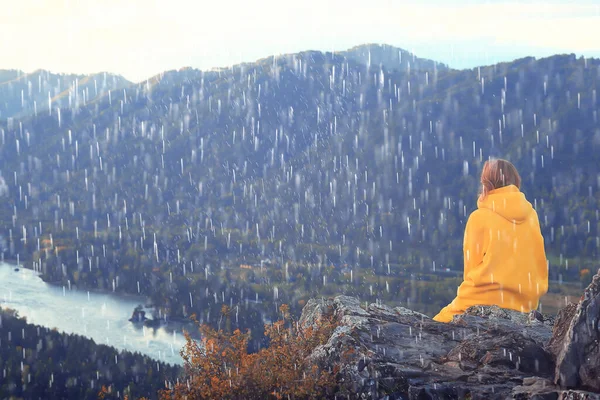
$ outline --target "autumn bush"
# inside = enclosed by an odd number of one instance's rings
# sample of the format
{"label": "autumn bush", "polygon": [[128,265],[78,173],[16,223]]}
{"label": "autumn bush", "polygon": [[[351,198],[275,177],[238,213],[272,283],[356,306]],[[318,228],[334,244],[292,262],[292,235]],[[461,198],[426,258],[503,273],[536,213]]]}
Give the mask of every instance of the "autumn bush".
{"label": "autumn bush", "polygon": [[[101,400],[120,399],[121,398],[120,394],[114,393],[111,386],[102,385],[97,395],[97,400]],[[125,394],[123,397],[123,400],[129,400],[129,395]],[[145,397],[139,397],[141,398],[137,398],[137,400],[149,400]]]}
{"label": "autumn bush", "polygon": [[303,327],[290,317],[288,305],[282,305],[279,309],[282,315],[281,319],[274,323],[266,325],[264,334],[269,338],[269,346],[255,353],[247,353],[250,332],[242,333],[239,329],[231,333],[221,329],[215,330],[205,325],[198,324],[203,338],[200,342],[195,341],[186,332],[186,344],[181,352],[184,361],[185,377],[169,390],[165,390],[160,393],[161,400],[184,399],[297,399],[322,398],[332,393],[335,386],[335,371],[323,370],[309,360],[308,356],[315,347],[326,342],[334,327],[331,320],[324,319],[318,327]]}

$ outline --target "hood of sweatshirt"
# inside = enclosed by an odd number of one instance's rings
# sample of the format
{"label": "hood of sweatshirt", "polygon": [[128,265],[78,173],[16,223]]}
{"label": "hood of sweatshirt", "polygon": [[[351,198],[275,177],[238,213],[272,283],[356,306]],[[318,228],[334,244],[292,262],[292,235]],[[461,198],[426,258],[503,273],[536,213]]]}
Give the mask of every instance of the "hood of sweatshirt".
{"label": "hood of sweatshirt", "polygon": [[479,199],[477,203],[479,209],[489,209],[509,221],[518,224],[525,222],[534,210],[530,202],[526,199],[524,194],[515,185],[509,185],[489,192],[487,197],[483,200]]}

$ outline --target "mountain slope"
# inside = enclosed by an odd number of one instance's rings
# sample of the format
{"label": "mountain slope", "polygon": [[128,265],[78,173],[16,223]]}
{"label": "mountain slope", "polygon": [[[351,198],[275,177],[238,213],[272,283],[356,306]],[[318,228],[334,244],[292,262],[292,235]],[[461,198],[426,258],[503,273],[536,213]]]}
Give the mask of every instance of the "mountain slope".
{"label": "mountain slope", "polygon": [[475,205],[480,168],[489,155],[512,159],[523,176],[523,189],[540,215],[550,263],[551,280],[579,281],[598,252],[600,137],[597,94],[600,61],[566,55],[537,60],[528,58],[509,63],[461,71],[423,67],[402,70],[363,64],[341,54],[302,52],[209,72],[192,70],[172,71],[78,107],[27,117],[2,127],[0,169],[7,188],[0,209],[7,256],[27,260],[50,281],[71,281],[74,285],[146,294],[172,318],[196,313],[201,320],[221,323],[223,303],[235,311],[235,326],[261,328],[263,320],[277,317],[272,303],[286,302],[296,309],[308,296],[348,293],[373,301],[380,298],[431,313],[452,298],[457,284],[447,276],[461,273],[463,227]]}
{"label": "mountain slope", "polygon": [[428,71],[449,70],[445,64],[432,60],[417,57],[415,54],[393,46],[382,44],[368,44],[354,47],[345,51],[337,53],[366,66],[382,66],[389,70],[409,71],[411,69]]}
{"label": "mountain slope", "polygon": [[174,382],[181,370],[180,368],[158,362],[137,353],[119,352],[109,346],[95,344],[93,340],[76,335],[61,333],[40,326],[29,324],[9,310],[0,309],[0,332],[2,336],[0,350],[0,365],[3,372],[3,378],[0,382],[0,397],[5,398],[50,398],[73,399],[97,399],[102,387],[110,388],[111,395],[104,398],[121,398],[125,395],[134,398],[144,397],[155,399],[159,397],[157,391],[165,388],[165,382]]}
{"label": "mountain slope", "polygon": [[102,73],[91,75],[57,74],[42,70],[26,73],[16,70],[0,70],[0,119],[30,115],[44,112],[48,113],[49,107],[67,108],[78,107],[86,104],[102,96],[106,95],[109,90],[119,90],[132,84],[120,76],[112,74]]}

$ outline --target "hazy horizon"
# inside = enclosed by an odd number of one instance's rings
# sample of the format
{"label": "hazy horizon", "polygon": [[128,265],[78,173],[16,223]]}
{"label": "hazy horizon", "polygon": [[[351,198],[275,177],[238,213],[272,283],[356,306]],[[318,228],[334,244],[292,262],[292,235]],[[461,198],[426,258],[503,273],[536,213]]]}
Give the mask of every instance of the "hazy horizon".
{"label": "hazy horizon", "polygon": [[[188,65],[183,65],[179,67],[157,72],[152,75],[142,79],[130,79],[122,74],[114,71],[76,72],[72,71],[56,71],[45,68],[37,68],[30,70],[26,70],[11,68],[0,68],[0,70],[16,70],[25,74],[29,74],[41,70],[56,74],[69,75],[93,75],[107,73],[123,77],[133,83],[139,83],[165,72],[190,68],[203,71],[208,71],[222,69],[245,63],[252,63],[273,56],[283,56],[287,54],[291,54],[308,51],[315,51],[340,53],[349,50],[354,47],[372,45],[392,46],[392,47],[411,52],[410,50],[396,46],[379,43],[364,43],[344,49],[337,49],[331,50],[315,49],[309,48],[295,52],[291,52],[276,54],[270,54],[251,60],[244,60],[228,65],[219,65],[208,68],[200,68]],[[493,62],[481,64],[463,65],[459,67],[437,59],[423,56],[415,51],[414,56],[421,58],[429,59],[436,62],[446,64],[449,68],[461,70],[464,69],[469,69],[506,62],[510,62],[527,57],[533,57],[540,59],[563,54],[575,54],[577,57],[596,58],[600,59],[600,54],[589,57],[582,54],[578,54],[573,52],[566,52],[556,53],[538,56],[527,54],[518,57],[494,60]]]}
{"label": "hazy horizon", "polygon": [[567,3],[558,1],[458,0],[451,3],[438,0],[416,1],[382,1],[366,2],[334,0],[323,2],[308,0],[302,3],[283,4],[274,0],[262,0],[251,4],[236,0],[199,3],[186,0],[134,0],[124,3],[114,0],[24,0],[20,2],[0,0],[3,12],[0,17],[0,51],[4,56],[0,69],[18,69],[27,73],[40,69],[61,73],[87,74],[108,72],[120,75],[133,82],[139,82],[165,71],[189,67],[204,70],[226,67],[271,56],[309,50],[341,51],[366,43],[386,44],[412,52],[419,57],[431,59],[461,69],[510,61],[527,56],[539,58],[565,53],[588,57],[600,57],[600,5],[591,0],[579,0]]}

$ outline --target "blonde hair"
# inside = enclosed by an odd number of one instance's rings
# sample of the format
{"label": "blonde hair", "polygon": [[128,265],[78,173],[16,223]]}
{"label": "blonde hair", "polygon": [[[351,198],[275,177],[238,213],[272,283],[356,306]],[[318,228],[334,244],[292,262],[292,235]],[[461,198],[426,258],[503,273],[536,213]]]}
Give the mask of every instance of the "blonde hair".
{"label": "blonde hair", "polygon": [[521,178],[515,166],[507,160],[501,159],[494,159],[485,162],[481,176],[481,192],[479,196],[480,199],[485,199],[490,191],[510,185],[514,185],[520,189],[521,183]]}

